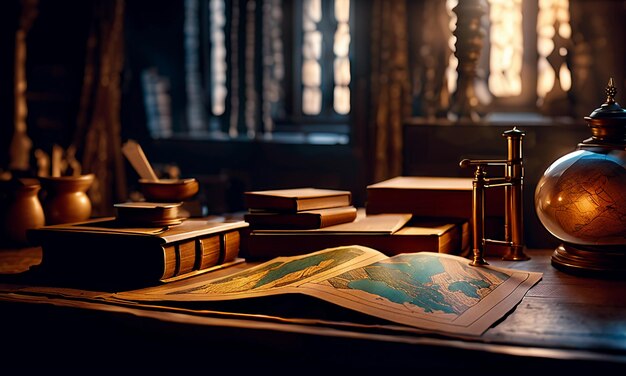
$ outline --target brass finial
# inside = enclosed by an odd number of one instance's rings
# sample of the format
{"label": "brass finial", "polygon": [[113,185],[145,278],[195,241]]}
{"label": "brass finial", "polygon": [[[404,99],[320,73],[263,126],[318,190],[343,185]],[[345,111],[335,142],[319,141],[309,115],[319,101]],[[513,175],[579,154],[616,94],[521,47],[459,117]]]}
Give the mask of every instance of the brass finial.
{"label": "brass finial", "polygon": [[614,99],[617,93],[617,89],[614,85],[614,81],[612,77],[609,80],[607,88],[606,87],[605,92],[607,96],[606,103],[615,103],[615,99]]}

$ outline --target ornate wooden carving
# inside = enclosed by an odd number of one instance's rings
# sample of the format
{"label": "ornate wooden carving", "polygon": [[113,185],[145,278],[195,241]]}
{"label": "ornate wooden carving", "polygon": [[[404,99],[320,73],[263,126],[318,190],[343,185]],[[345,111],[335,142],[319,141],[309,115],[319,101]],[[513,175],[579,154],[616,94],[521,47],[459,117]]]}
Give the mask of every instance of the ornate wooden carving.
{"label": "ornate wooden carving", "polygon": [[457,24],[454,34],[457,39],[455,46],[455,55],[459,62],[457,70],[458,76],[457,89],[452,98],[452,102],[449,114],[453,120],[468,119],[472,121],[479,121],[480,117],[477,111],[478,101],[475,90],[475,86],[476,72],[479,58],[482,50],[485,33],[482,24],[482,18],[486,13],[486,5],[484,0],[459,0],[458,4],[453,10],[457,17]]}

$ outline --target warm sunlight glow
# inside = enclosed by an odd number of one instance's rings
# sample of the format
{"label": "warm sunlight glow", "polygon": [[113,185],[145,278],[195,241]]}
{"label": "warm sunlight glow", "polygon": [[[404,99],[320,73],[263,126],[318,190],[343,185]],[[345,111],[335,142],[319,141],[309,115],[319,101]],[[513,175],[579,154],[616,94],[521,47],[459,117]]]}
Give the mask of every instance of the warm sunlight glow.
{"label": "warm sunlight glow", "polygon": [[334,38],[333,51],[335,55],[334,68],[334,84],[333,109],[339,114],[348,114],[350,111],[350,91],[349,86],[351,79],[350,69],[349,50],[351,39],[349,24],[349,12],[350,0],[335,0],[335,17],[338,23]]}
{"label": "warm sunlight glow", "polygon": [[311,115],[314,114],[318,114],[321,112],[322,100],[321,90],[317,87],[305,87],[303,91],[303,113]]}
{"label": "warm sunlight glow", "polygon": [[[455,92],[457,83],[458,75],[457,70],[458,64],[458,60],[454,53],[456,51],[455,44],[457,39],[453,34],[448,41],[448,45],[450,49],[453,53],[451,53],[449,58],[448,65],[446,69],[446,77],[448,88],[448,92],[451,93]],[[450,19],[449,26],[449,30],[453,32],[456,28],[456,23],[457,19],[456,14],[451,10],[458,5],[458,0],[446,0],[446,6]]]}
{"label": "warm sunlight glow", "polygon": [[[522,95],[522,71],[524,67],[524,48],[523,15],[522,10],[523,0],[488,0],[488,32],[489,38],[485,41],[490,44],[483,49],[489,52],[488,90],[496,97],[513,97]],[[572,36],[569,9],[569,0],[538,0],[538,11],[536,28],[537,34],[537,89],[538,105],[542,105],[544,97],[556,86],[565,91],[570,90],[572,83],[571,72],[566,63],[568,56],[568,42]],[[445,74],[449,93],[456,91],[458,59],[454,56],[456,37],[452,35],[448,41],[449,48],[453,52],[450,56]],[[458,0],[445,0],[449,18],[449,30],[454,32],[456,25],[456,16],[453,10],[458,4]]]}
{"label": "warm sunlight glow", "polygon": [[303,5],[303,39],[302,52],[303,56],[302,75],[303,90],[302,95],[302,110],[304,114],[311,115],[315,115],[320,113],[322,104],[320,87],[322,78],[321,76],[322,72],[320,61],[322,53],[322,34],[319,30],[319,23],[322,18],[321,0],[304,0]]}
{"label": "warm sunlight glow", "polygon": [[[555,46],[555,40],[569,40],[572,34],[570,23],[569,4],[569,0],[539,0],[539,11],[537,21],[537,47],[539,56],[538,59],[538,75],[537,94],[540,105],[549,92],[554,88],[558,78],[560,88],[564,91],[570,90],[572,81],[571,77],[571,73],[565,62],[568,52],[565,46]],[[552,59],[552,65],[548,58],[556,55],[560,58],[558,59]]]}
{"label": "warm sunlight glow", "polygon": [[210,55],[211,77],[211,107],[213,115],[222,115],[225,111],[226,96],[227,96],[226,78],[227,66],[226,57],[225,34],[224,29],[226,21],[224,0],[210,0],[210,36],[211,42]]}
{"label": "warm sunlight glow", "polygon": [[489,88],[492,94],[498,97],[504,97],[517,96],[521,94],[522,86],[521,76],[523,57],[522,7],[522,0],[489,0],[490,10],[489,16],[490,24],[490,57]]}
{"label": "warm sunlight glow", "polygon": [[569,91],[571,87],[572,82],[571,81],[571,73],[569,69],[566,64],[562,64],[559,71],[559,80],[561,87],[562,91]]}
{"label": "warm sunlight glow", "polygon": [[[328,8],[323,9],[321,0],[303,0],[303,24],[302,29],[303,33],[302,54],[302,112],[306,115],[318,115],[322,112],[323,94],[321,89],[322,85],[323,75],[327,77],[331,73],[334,80],[333,91],[333,110],[339,114],[348,114],[350,110],[350,90],[349,85],[351,81],[350,62],[350,55],[351,34],[349,22],[350,18],[350,0],[334,0],[334,6],[330,11],[334,13],[330,15],[323,14]],[[333,71],[324,72],[321,63],[323,45],[330,45],[334,56]],[[327,24],[326,17],[334,18],[336,26],[332,40],[325,40],[320,26],[322,23]]]}

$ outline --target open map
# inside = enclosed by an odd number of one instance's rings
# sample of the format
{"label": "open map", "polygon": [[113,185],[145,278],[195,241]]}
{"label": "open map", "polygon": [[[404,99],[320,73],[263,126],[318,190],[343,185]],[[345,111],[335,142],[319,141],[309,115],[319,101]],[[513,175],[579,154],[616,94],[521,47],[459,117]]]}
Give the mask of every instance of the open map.
{"label": "open map", "polygon": [[408,253],[390,257],[370,248],[358,246],[347,246],[328,249],[306,255],[290,257],[280,257],[257,266],[222,278],[195,283],[165,285],[116,294],[117,299],[137,301],[209,301],[246,298],[297,292],[313,296],[344,307],[401,324],[429,330],[471,335],[479,335],[519,303],[527,291],[542,278],[540,273],[504,269],[487,266],[475,267],[469,265],[469,260],[458,256],[428,252]]}

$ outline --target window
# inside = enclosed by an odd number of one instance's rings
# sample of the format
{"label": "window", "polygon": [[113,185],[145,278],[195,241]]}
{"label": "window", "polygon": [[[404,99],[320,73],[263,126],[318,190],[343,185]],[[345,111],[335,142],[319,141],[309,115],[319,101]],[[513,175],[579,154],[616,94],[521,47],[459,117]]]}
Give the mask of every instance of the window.
{"label": "window", "polygon": [[[543,106],[548,95],[563,95],[571,89],[571,74],[568,63],[569,46],[571,34],[569,7],[569,0],[486,0],[487,7],[484,18],[486,33],[477,75],[480,81],[477,90],[477,97],[482,105],[515,110],[535,110]],[[457,59],[451,54],[447,73],[449,92],[455,91]],[[450,30],[454,32],[456,16],[454,10],[459,0],[447,0],[446,5],[451,19]],[[453,35],[448,43],[453,50],[457,39]]]}
{"label": "window", "polygon": [[[351,110],[351,16],[351,0],[313,0],[291,1],[276,0],[254,1],[206,0],[206,32],[203,41],[205,65],[205,98],[188,90],[188,100],[206,104],[206,111],[209,115],[205,129],[191,125],[189,131],[205,131],[214,136],[249,139],[273,139],[279,134],[295,133],[340,134],[332,142],[346,143],[349,129],[348,123]],[[195,43],[191,40],[187,45],[187,86],[199,81],[193,65],[203,57],[193,55]],[[185,28],[186,40],[194,39],[193,15],[188,11]],[[198,124],[202,121],[200,113],[189,108],[190,124]],[[186,0],[187,4],[202,4],[202,0]],[[194,123],[193,118],[201,119]]]}

